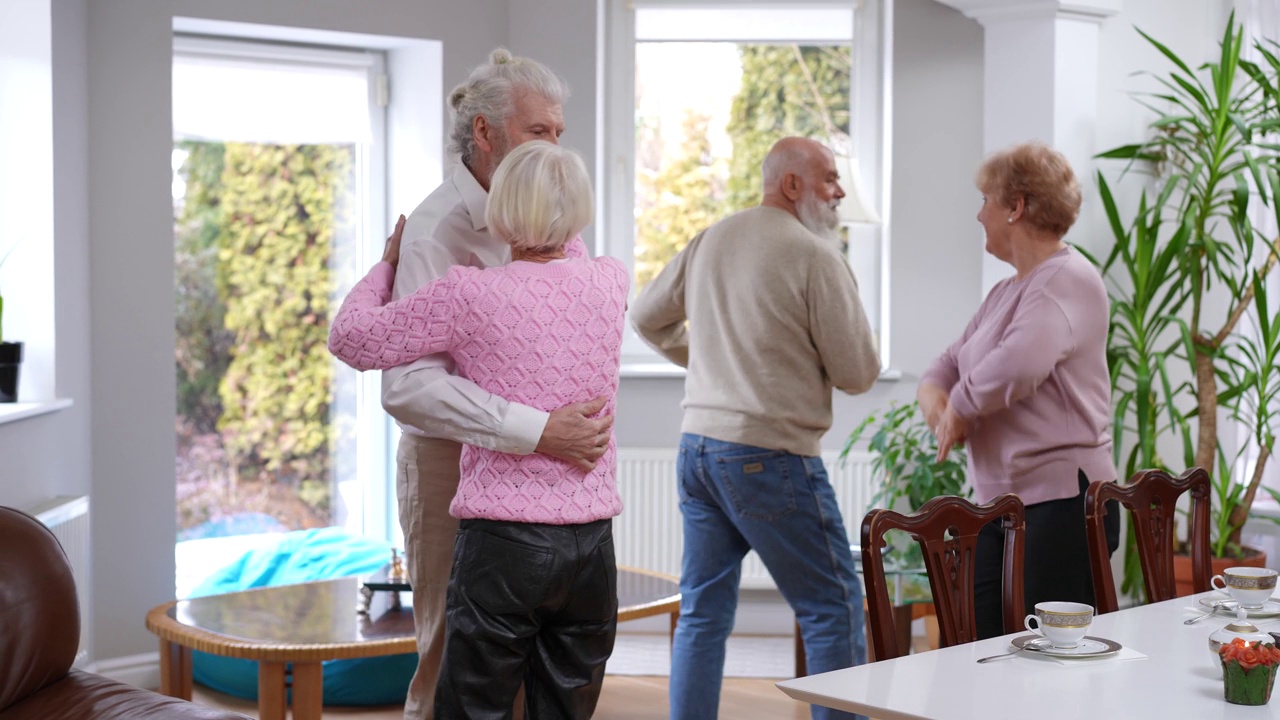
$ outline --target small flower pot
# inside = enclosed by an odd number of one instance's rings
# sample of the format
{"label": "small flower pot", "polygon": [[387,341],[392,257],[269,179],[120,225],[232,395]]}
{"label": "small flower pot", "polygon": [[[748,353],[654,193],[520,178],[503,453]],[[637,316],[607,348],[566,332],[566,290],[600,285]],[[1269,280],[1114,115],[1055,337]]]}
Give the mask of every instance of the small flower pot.
{"label": "small flower pot", "polygon": [[0,342],[0,403],[12,403],[17,402],[19,371],[23,355],[23,344],[19,342]]}
{"label": "small flower pot", "polygon": [[1223,661],[1224,689],[1224,697],[1228,703],[1247,705],[1266,705],[1270,699],[1276,676],[1277,664],[1258,664],[1246,670],[1238,660]]}

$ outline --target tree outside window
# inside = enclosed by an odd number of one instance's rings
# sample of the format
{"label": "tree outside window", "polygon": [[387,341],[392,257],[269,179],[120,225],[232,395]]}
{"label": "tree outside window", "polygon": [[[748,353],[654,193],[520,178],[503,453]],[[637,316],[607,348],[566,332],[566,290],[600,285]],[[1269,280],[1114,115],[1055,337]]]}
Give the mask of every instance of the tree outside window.
{"label": "tree outside window", "polygon": [[760,166],[771,145],[784,135],[816,138],[841,154],[849,154],[851,49],[846,45],[641,42],[636,43],[636,201],[635,286],[642,288],[701,230],[729,214],[758,204],[761,196]]}
{"label": "tree outside window", "polygon": [[319,527],[334,524],[333,484],[335,448],[354,428],[330,414],[335,392],[333,364],[326,347],[331,308],[335,247],[351,244],[357,217],[352,206],[356,147],[349,145],[283,145],[179,141],[174,148],[179,159],[174,186],[184,189],[175,206],[176,365],[178,396],[178,504],[180,533],[228,517],[270,516],[276,522],[253,528],[221,528],[233,531]]}

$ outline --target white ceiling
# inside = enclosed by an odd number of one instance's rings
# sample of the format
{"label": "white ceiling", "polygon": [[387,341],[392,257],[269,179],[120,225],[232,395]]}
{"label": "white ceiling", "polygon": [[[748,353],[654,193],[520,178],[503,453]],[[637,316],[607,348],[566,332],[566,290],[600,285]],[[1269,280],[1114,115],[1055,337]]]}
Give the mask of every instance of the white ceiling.
{"label": "white ceiling", "polygon": [[1088,14],[1100,14],[1107,15],[1117,13],[1121,8],[1122,0],[943,0],[936,0],[942,4],[952,7],[971,17],[1051,10],[1069,12],[1082,12]]}

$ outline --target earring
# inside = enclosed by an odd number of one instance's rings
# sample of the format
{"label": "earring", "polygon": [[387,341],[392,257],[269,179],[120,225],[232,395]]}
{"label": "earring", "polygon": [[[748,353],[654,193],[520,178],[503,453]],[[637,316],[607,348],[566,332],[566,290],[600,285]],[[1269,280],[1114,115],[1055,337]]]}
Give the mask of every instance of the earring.
{"label": "earring", "polygon": [[1010,225],[1011,224],[1014,222],[1014,218],[1013,217],[1009,217],[1007,221]]}

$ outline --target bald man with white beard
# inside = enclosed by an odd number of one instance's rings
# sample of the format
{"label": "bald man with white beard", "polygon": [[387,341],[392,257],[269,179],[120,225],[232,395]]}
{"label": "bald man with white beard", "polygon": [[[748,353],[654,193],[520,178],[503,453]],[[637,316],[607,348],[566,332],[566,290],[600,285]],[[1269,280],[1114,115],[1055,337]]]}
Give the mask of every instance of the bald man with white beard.
{"label": "bald man with white beard", "polygon": [[[853,274],[839,248],[837,207],[844,194],[830,149],[807,138],[785,138],[774,145],[762,165],[763,197],[759,206],[736,213],[698,234],[644,290],[632,306],[632,321],[640,336],[666,358],[688,369],[678,469],[684,536],[681,614],[674,639],[670,694],[672,720],[706,720],[717,717],[727,637],[732,629],[743,557],[754,548],[794,610],[803,636],[809,673],[825,672],[866,662],[862,594],[844,525],[820,455],[820,439],[832,424],[832,387],[855,394],[867,391],[879,376],[879,357]],[[850,714],[813,706],[814,719],[852,718]]]}

